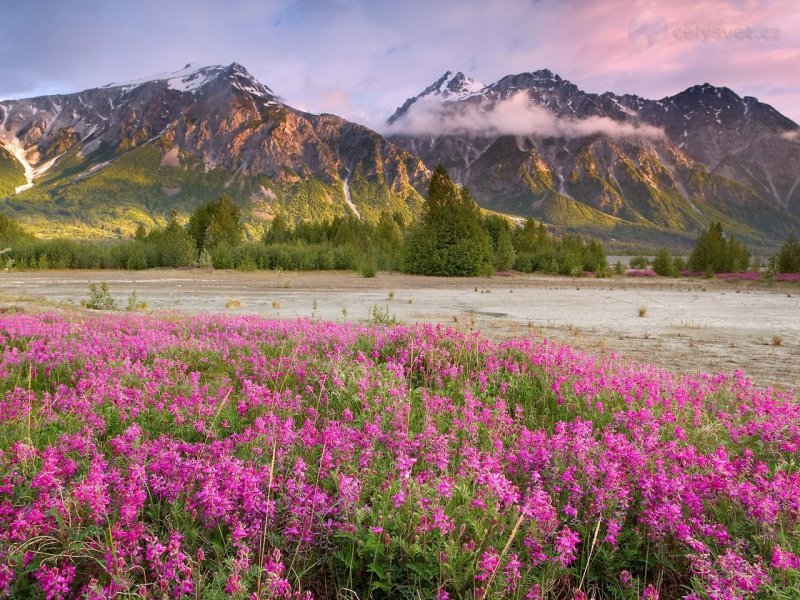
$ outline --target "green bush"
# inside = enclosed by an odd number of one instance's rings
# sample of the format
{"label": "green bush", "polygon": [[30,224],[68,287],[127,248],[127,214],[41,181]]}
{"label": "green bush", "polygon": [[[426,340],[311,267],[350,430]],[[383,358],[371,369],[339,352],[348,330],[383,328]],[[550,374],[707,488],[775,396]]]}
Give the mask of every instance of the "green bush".
{"label": "green bush", "polygon": [[653,260],[653,269],[658,275],[665,276],[673,276],[676,271],[673,256],[666,248],[660,248],[657,252]]}
{"label": "green bush", "polygon": [[95,310],[117,310],[117,305],[110,293],[107,282],[103,281],[98,284],[92,283],[89,284],[89,299],[84,303],[84,307]]}
{"label": "green bush", "polygon": [[365,256],[359,268],[359,272],[363,277],[368,278],[374,278],[377,273],[377,264],[374,258],[369,256]]}

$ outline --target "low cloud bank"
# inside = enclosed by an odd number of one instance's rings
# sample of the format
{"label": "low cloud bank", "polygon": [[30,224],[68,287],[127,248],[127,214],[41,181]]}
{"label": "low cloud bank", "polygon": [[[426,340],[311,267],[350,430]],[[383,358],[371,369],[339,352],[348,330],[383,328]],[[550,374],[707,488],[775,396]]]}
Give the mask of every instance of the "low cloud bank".
{"label": "low cloud bank", "polygon": [[529,135],[541,137],[574,138],[600,134],[615,138],[631,138],[664,139],[664,131],[653,126],[617,121],[607,117],[594,116],[583,119],[560,117],[551,111],[531,102],[527,92],[520,91],[490,107],[482,107],[477,104],[461,102],[445,103],[435,98],[421,98],[414,103],[405,114],[388,129],[390,133],[417,135]]}

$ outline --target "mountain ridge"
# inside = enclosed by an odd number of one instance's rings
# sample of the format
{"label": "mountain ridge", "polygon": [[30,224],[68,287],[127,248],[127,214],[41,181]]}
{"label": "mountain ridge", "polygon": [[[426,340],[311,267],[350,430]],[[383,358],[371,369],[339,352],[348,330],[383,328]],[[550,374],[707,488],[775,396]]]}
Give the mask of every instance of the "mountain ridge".
{"label": "mountain ridge", "polygon": [[655,101],[632,94],[589,93],[547,69],[507,75],[466,96],[429,101],[431,86],[399,107],[387,123],[387,139],[421,157],[428,167],[443,163],[457,182],[469,186],[483,207],[549,220],[567,229],[593,230],[607,238],[619,231],[630,238],[631,227],[644,237],[646,230],[694,234],[713,220],[723,220],[732,230],[752,241],[776,240],[798,230],[800,219],[800,145],[790,138],[800,130],[794,122],[752,96],[741,97],[728,88],[701,84]]}

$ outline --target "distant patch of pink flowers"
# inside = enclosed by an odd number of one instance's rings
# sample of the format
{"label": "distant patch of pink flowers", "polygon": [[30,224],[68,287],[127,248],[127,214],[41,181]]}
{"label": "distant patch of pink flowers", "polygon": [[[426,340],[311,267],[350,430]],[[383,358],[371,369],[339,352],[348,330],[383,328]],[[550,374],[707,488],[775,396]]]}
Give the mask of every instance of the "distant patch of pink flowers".
{"label": "distant patch of pink flowers", "polygon": [[655,277],[659,275],[652,269],[629,269],[625,271],[625,277]]}

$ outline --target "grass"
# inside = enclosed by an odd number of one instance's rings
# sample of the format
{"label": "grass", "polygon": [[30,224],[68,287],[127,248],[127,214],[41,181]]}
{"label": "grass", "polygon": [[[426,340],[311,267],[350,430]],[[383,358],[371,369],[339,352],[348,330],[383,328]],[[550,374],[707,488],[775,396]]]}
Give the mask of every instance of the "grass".
{"label": "grass", "polygon": [[679,321],[675,322],[672,327],[680,329],[698,330],[706,328],[707,326],[701,322],[684,318]]}
{"label": "grass", "polygon": [[638,317],[644,317],[646,316],[647,308],[646,306],[639,306],[637,310]]}

